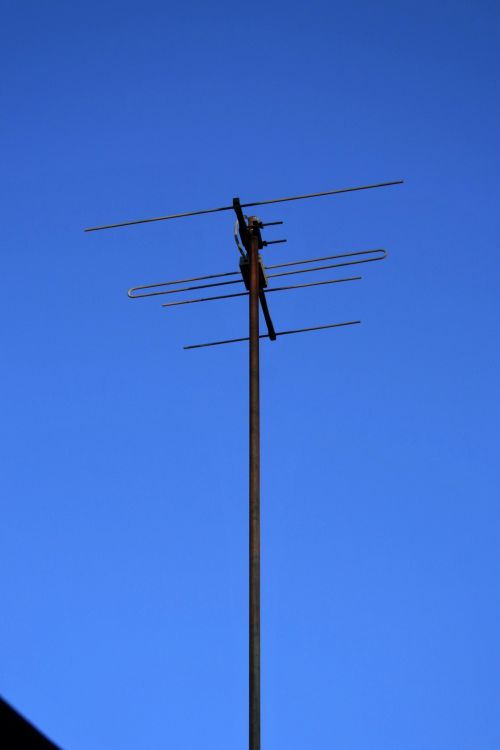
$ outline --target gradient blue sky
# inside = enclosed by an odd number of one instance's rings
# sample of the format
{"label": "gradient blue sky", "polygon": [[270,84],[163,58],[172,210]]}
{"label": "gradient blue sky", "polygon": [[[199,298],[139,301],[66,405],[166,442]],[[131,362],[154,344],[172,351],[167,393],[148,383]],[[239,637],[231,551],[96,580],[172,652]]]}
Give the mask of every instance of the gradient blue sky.
{"label": "gradient blue sky", "polygon": [[498,429],[499,127],[500,9],[496,2],[208,2],[1,2],[2,118],[2,439],[0,560],[2,565],[1,686],[2,694],[66,750],[246,748],[247,738],[247,356],[245,345],[184,353],[182,344],[245,333],[246,304],[241,299],[165,311],[156,300],[130,302],[125,291],[134,284],[234,269],[237,259],[229,213],[85,236],[83,226],[228,203],[236,194],[246,201],[405,177],[406,186],[267,208],[259,213],[264,220],[284,219],[288,243],[268,249],[267,263],[372,247],[387,247],[389,260],[364,267],[360,283],[273,295],[269,301],[278,329],[361,318],[364,325],[262,344],[263,465],[262,490],[263,582],[263,748],[368,750],[497,750],[500,744]]}

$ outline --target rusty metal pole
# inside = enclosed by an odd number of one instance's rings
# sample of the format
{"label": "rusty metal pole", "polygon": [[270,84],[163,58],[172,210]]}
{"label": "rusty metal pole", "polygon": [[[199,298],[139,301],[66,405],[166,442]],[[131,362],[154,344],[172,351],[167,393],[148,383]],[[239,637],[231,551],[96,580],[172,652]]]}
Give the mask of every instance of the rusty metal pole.
{"label": "rusty metal pole", "polygon": [[259,301],[258,230],[256,217],[250,217],[248,223],[250,238],[248,251],[250,264],[249,283],[249,410],[249,595],[249,750],[260,750],[260,571],[260,405],[259,382]]}

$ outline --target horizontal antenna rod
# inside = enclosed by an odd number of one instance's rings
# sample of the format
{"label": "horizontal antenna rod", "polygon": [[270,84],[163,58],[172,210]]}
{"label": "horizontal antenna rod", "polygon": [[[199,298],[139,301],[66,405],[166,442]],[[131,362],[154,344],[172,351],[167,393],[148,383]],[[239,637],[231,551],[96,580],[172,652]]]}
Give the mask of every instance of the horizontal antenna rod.
{"label": "horizontal antenna rod", "polygon": [[[243,283],[243,278],[227,281],[220,281],[213,283],[203,284],[184,287],[180,287],[173,289],[149,292],[148,293],[136,294],[131,293],[138,289],[143,289],[147,287],[137,287],[133,288],[127,293],[129,298],[134,299],[163,295],[172,294],[193,290],[210,288],[241,283]],[[156,286],[164,286],[169,282],[156,285],[150,285],[150,289]],[[238,271],[233,273],[238,274]]]}
{"label": "horizontal antenna rod", "polygon": [[[266,294],[273,292],[309,287],[346,282],[357,280],[361,280],[362,276],[353,277],[329,280],[288,286],[283,287],[265,288],[261,290]],[[209,301],[232,298],[244,296],[248,296],[250,292],[246,291],[237,293],[185,300],[166,303],[162,304],[162,307],[170,307]]]}
{"label": "horizontal antenna rod", "polygon": [[[342,327],[361,323],[360,319],[359,320],[351,321],[305,328],[299,329],[276,332],[276,337],[281,336],[305,332],[328,329],[331,328]],[[238,342],[248,341],[249,337],[242,337],[228,340],[224,340],[199,344],[184,346],[184,350],[209,347]],[[262,334],[258,337],[261,339],[266,338],[270,338],[268,334]]]}
{"label": "horizontal antenna rod", "polygon": [[[337,194],[402,184],[404,180],[397,180],[389,182],[360,186],[344,188],[321,192],[255,202],[241,204],[241,208],[273,204],[274,203],[291,201]],[[221,207],[182,213],[164,216],[142,219],[107,225],[91,227],[83,230],[89,232],[147,223],[212,213],[229,210],[233,210],[233,205]]]}
{"label": "horizontal antenna rod", "polygon": [[319,197],[337,194],[357,191],[382,187],[391,186],[404,183],[403,179],[389,182],[368,185],[337,189],[334,190],[296,196],[269,200],[245,204],[241,204],[241,208],[249,207],[272,204],[274,203],[291,201]]}
{"label": "horizontal antenna rod", "polygon": [[135,294],[136,291],[148,290],[160,287],[176,285],[182,283],[188,283],[202,280],[218,278],[229,276],[240,276],[240,271],[235,271],[233,272],[228,272],[217,274],[213,274],[164,282],[132,287],[127,292],[129,298],[131,299],[144,297],[153,296],[164,293],[165,292],[149,292],[146,294]]}
{"label": "horizontal antenna rod", "polygon": [[265,270],[270,270],[292,266],[307,264],[315,262],[319,262],[327,260],[344,258],[372,254],[382,254],[380,258],[376,258],[376,260],[381,260],[387,256],[387,250],[380,248],[378,249],[361,250],[327,256],[311,258],[265,266]]}
{"label": "horizontal antenna rod", "polygon": [[[320,271],[335,268],[344,267],[363,263],[374,262],[386,258],[386,254],[376,258],[367,258],[359,260],[345,262],[311,267],[313,268],[303,268],[296,270],[271,274],[267,274],[268,279],[311,272]],[[293,264],[285,264],[289,266]],[[303,262],[298,263],[302,264]]]}
{"label": "horizontal antenna rod", "polygon": [[[128,297],[134,299],[165,295],[198,289],[208,288],[239,283],[244,283],[239,271],[234,271],[182,279],[132,287],[128,292]],[[298,270],[271,274],[267,274],[267,278],[273,278],[286,275],[291,275],[340,267],[381,260],[387,256],[387,252],[383,249],[375,249],[352,252],[282,263],[263,267],[267,270],[271,270],[303,265],[325,260],[347,258],[363,255],[377,254],[377,257],[368,258],[357,261],[351,261],[335,264],[331,264]],[[177,284],[203,280],[216,279],[229,276],[238,276],[239,278],[235,280],[178,288]],[[165,290],[167,286],[176,286],[176,288]]]}

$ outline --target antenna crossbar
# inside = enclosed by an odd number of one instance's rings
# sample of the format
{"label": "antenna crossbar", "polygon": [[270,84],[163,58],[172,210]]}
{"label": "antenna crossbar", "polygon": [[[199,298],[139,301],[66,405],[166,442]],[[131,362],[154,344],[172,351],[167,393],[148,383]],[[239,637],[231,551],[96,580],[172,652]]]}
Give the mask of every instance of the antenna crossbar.
{"label": "antenna crossbar", "polygon": [[306,264],[316,262],[321,262],[327,260],[344,258],[370,254],[381,253],[381,257],[375,258],[371,260],[381,260],[387,257],[387,250],[380,248],[378,249],[361,250],[327,256],[318,257],[270,265],[265,266],[265,270],[272,270],[285,267]]}
{"label": "antenna crossbar", "polygon": [[[231,276],[241,276],[237,271],[195,277],[191,278],[132,287],[128,292],[129,298],[134,299],[173,294],[188,291],[236,284],[242,283],[244,279],[240,278],[227,281],[220,281],[212,283],[185,287],[178,287],[166,290],[163,287],[201,280],[206,280]],[[270,274],[266,274],[266,279],[311,272],[320,271],[329,269],[382,260],[388,255],[384,249],[358,251],[289,262],[267,266],[261,266],[266,270],[271,270],[305,265],[315,262],[333,259],[350,258],[361,255],[378,254],[377,257],[364,258],[359,260],[352,260],[340,263],[317,266],[310,268],[303,268],[296,270]],[[145,290],[145,293],[136,293]]]}
{"label": "antenna crossbar", "polygon": [[[360,319],[359,320],[337,323],[284,331],[276,332],[276,337],[306,332],[342,327],[361,323]],[[240,342],[249,341],[249,337],[238,338],[205,343],[183,346],[185,350],[209,347]],[[270,338],[269,334],[263,334],[259,335],[260,339]]]}
{"label": "antenna crossbar", "polygon": [[[233,280],[183,287],[173,289],[150,292],[143,294],[131,294],[134,290],[146,288],[148,287],[136,287],[128,291],[129,298],[135,299],[161,295],[173,294],[187,291],[217,287],[243,283],[243,278]],[[159,284],[157,285],[151,285],[150,289],[156,286],[162,286]]]}
{"label": "antenna crossbar", "polygon": [[[362,276],[351,277],[338,279],[333,279],[302,284],[261,289],[260,291],[264,294],[281,291],[338,283],[354,281],[355,280],[361,280]],[[246,296],[249,296],[249,291],[224,295],[219,295],[208,297],[177,301],[162,304],[162,307],[170,307],[196,303]]]}
{"label": "antenna crossbar", "polygon": [[363,263],[372,262],[376,260],[382,260],[384,256],[380,258],[374,258],[340,263],[323,265],[321,266],[315,266],[311,268],[303,268],[291,271],[282,272],[274,274],[267,274],[268,279],[311,272],[313,272],[349,266]]}
{"label": "antenna crossbar", "polygon": [[216,274],[212,274],[195,277],[163,282],[132,287],[128,291],[128,296],[130,299],[154,296],[163,292],[150,292],[146,294],[135,294],[136,291],[146,290],[175,285],[183,283],[190,283],[196,281],[225,277],[229,276],[240,275],[238,271],[231,272],[227,272]]}
{"label": "antenna crossbar", "polygon": [[[245,208],[306,199],[351,192],[403,184],[403,180],[397,180],[388,182],[358,186],[337,189],[288,197],[245,203],[240,205],[240,208]],[[193,211],[142,219],[91,227],[84,229],[85,232],[89,232],[155,222],[188,217],[205,214],[215,213],[234,209],[234,205],[220,207]]]}

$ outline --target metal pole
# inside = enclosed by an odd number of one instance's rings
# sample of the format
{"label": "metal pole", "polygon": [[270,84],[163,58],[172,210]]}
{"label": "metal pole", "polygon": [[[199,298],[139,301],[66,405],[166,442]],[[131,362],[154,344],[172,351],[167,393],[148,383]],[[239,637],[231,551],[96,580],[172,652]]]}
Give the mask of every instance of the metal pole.
{"label": "metal pole", "polygon": [[253,225],[258,223],[257,217],[250,217],[248,221],[250,237],[248,252],[250,264],[249,283],[249,412],[249,750],[260,750],[260,572],[260,410],[259,387],[259,280],[258,257],[258,228],[253,229]]}

